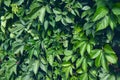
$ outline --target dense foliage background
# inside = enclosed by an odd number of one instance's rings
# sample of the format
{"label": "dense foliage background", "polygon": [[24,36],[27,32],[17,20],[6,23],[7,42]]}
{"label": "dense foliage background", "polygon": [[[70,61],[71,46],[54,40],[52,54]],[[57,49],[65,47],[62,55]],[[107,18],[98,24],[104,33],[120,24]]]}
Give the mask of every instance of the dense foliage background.
{"label": "dense foliage background", "polygon": [[120,80],[120,65],[119,61],[120,53],[120,0],[0,0],[0,46],[0,80]]}

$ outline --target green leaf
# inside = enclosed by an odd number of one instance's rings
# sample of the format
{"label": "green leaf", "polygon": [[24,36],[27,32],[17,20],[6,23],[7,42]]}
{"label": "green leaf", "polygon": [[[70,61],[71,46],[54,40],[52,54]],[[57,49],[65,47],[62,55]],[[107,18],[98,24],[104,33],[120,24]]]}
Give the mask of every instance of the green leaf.
{"label": "green leaf", "polygon": [[90,55],[91,58],[94,59],[100,55],[101,54],[101,50],[97,49],[93,50],[92,50],[89,55]]}
{"label": "green leaf", "polygon": [[71,76],[72,74],[72,66],[65,66],[67,67],[63,67],[62,70],[65,74],[64,73],[66,79],[67,78],[68,78],[70,73]]}
{"label": "green leaf", "polygon": [[82,72],[83,74],[83,70],[81,68],[77,70],[77,73],[81,74]]}
{"label": "green leaf", "polygon": [[26,15],[25,19],[32,19],[30,20],[35,19],[40,15],[40,7],[39,3],[32,3],[32,5],[30,5],[30,12],[29,10],[27,17]]}
{"label": "green leaf", "polygon": [[87,30],[91,28],[91,26],[92,28],[94,24],[92,23],[85,23],[83,27],[84,30]]}
{"label": "green leaf", "polygon": [[41,63],[40,62],[40,66],[41,70],[42,70],[47,73],[47,66]]}
{"label": "green leaf", "polygon": [[61,21],[63,25],[67,26],[67,23],[64,17],[63,19],[62,17]]}
{"label": "green leaf", "polygon": [[107,71],[110,70],[108,68],[108,64],[105,58],[104,54],[102,54],[101,59],[101,63],[103,68]]}
{"label": "green leaf", "polygon": [[61,15],[57,15],[55,18],[56,21],[60,21],[62,18],[62,16]]}
{"label": "green leaf", "polygon": [[73,64],[74,61],[74,64],[78,57],[77,55],[73,55],[71,56],[72,58],[71,59]]}
{"label": "green leaf", "polygon": [[16,33],[24,28],[24,26],[23,25],[18,23],[17,25],[16,23],[14,28],[9,28],[9,31],[12,33]]}
{"label": "green leaf", "polygon": [[70,66],[72,64],[69,62],[65,62],[61,65],[64,67]]}
{"label": "green leaf", "polygon": [[54,8],[53,11],[55,14],[61,14],[62,13],[60,9],[58,8]]}
{"label": "green leaf", "polygon": [[112,30],[114,30],[114,28],[115,28],[117,24],[117,20],[113,17],[112,17],[109,19],[109,23]]}
{"label": "green leaf", "polygon": [[46,11],[49,13],[52,13],[52,11],[49,5],[47,5],[46,7]]}
{"label": "green leaf", "polygon": [[72,55],[73,51],[69,50],[66,49],[64,52],[65,55],[67,56]]}
{"label": "green leaf", "polygon": [[90,6],[85,6],[81,9],[84,10],[89,10],[90,8]]}
{"label": "green leaf", "polygon": [[94,68],[93,68],[89,70],[91,75],[95,77],[97,76],[97,70]]}
{"label": "green leaf", "polygon": [[84,57],[79,58],[81,59],[77,59],[76,64],[76,68],[80,67],[83,61]]}
{"label": "green leaf", "polygon": [[96,67],[100,67],[101,65],[101,53],[95,60],[95,65]]}
{"label": "green leaf", "polygon": [[118,58],[117,57],[117,56],[113,54],[111,55],[105,55],[106,58],[108,62],[113,63],[113,64],[117,63]]}
{"label": "green leaf", "polygon": [[68,47],[68,40],[65,40],[63,43],[63,45],[65,48]]}
{"label": "green leaf", "polygon": [[6,19],[13,19],[13,13],[8,13],[5,18]]}
{"label": "green leaf", "polygon": [[24,49],[24,45],[20,45],[16,47],[14,52],[15,54],[20,53],[22,54]]}
{"label": "green leaf", "polygon": [[74,46],[73,51],[77,49],[77,48],[81,48],[79,47],[84,44],[84,41],[80,42],[77,42]]}
{"label": "green leaf", "polygon": [[42,24],[44,21],[46,8],[44,5],[40,10],[40,12],[39,19]]}
{"label": "green leaf", "polygon": [[23,0],[18,0],[17,3],[19,5],[20,5],[25,1]]}
{"label": "green leaf", "polygon": [[109,41],[113,41],[112,40],[114,36],[114,33],[112,31],[108,31],[107,33],[107,37]]}
{"label": "green leaf", "polygon": [[72,57],[72,55],[68,55],[70,56],[66,56],[62,59],[65,61],[69,61]]}
{"label": "green leaf", "polygon": [[1,27],[1,31],[4,33],[5,33],[5,29],[2,25]]}
{"label": "green leaf", "polygon": [[97,26],[96,31],[102,30],[108,27],[109,21],[109,17],[107,16],[105,16],[102,20],[97,23]]}
{"label": "green leaf", "polygon": [[37,74],[39,67],[39,60],[35,60],[35,62],[33,64],[33,68],[34,74]]}
{"label": "green leaf", "polygon": [[88,80],[88,74],[87,73],[83,73],[82,76],[81,74],[79,79],[82,80]]}
{"label": "green leaf", "polygon": [[77,2],[74,6],[74,8],[82,8],[82,4],[79,2]]}
{"label": "green leaf", "polygon": [[37,59],[39,56],[38,55],[38,51],[36,50],[34,50],[34,55]]}
{"label": "green leaf", "polygon": [[105,7],[101,7],[97,8],[95,13],[93,17],[93,21],[96,21],[102,18],[108,14],[108,9]]}
{"label": "green leaf", "polygon": [[53,55],[49,55],[48,59],[48,63],[49,62],[51,66],[53,66],[54,58],[54,56]]}
{"label": "green leaf", "polygon": [[87,47],[87,52],[90,53],[91,51],[91,46],[88,42]]}
{"label": "green leaf", "polygon": [[104,47],[105,54],[106,53],[110,55],[113,54],[115,54],[115,53],[109,44],[106,44]]}
{"label": "green leaf", "polygon": [[45,20],[44,25],[45,30],[49,29],[48,28],[48,24],[49,24],[47,20]]}
{"label": "green leaf", "polygon": [[84,59],[82,64],[82,68],[84,72],[87,72],[88,64],[87,65],[87,61],[88,60]]}
{"label": "green leaf", "polygon": [[112,12],[116,15],[120,15],[120,8],[114,7],[112,10]]}
{"label": "green leaf", "polygon": [[18,12],[19,8],[17,4],[13,3],[12,5],[11,3],[12,11],[15,15],[17,12]]}
{"label": "green leaf", "polygon": [[66,23],[73,23],[74,22],[73,18],[67,17],[64,18],[64,19]]}
{"label": "green leaf", "polygon": [[1,21],[1,26],[5,28],[6,26],[7,21],[5,20],[3,21]]}
{"label": "green leaf", "polygon": [[44,57],[41,57],[40,55],[40,57],[42,64],[47,64],[47,62]]}
{"label": "green leaf", "polygon": [[11,2],[11,0],[4,0],[4,3],[8,8]]}
{"label": "green leaf", "polygon": [[[111,80],[116,80],[116,75],[112,75],[114,74],[110,75],[108,79]],[[118,80],[118,79],[117,78],[117,80]]]}
{"label": "green leaf", "polygon": [[84,56],[85,50],[86,52],[87,44],[85,41],[80,47],[80,52],[81,56]]}

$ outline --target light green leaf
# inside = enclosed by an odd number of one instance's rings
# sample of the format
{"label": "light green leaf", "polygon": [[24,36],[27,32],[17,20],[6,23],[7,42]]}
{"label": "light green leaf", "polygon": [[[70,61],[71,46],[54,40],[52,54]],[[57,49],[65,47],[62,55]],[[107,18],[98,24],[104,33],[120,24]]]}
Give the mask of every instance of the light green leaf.
{"label": "light green leaf", "polygon": [[20,53],[22,54],[24,49],[24,45],[19,45],[18,47],[17,45],[17,49],[16,47],[14,52],[15,54]]}
{"label": "light green leaf", "polygon": [[56,15],[55,19],[56,21],[60,21],[62,18],[62,16],[60,15]]}
{"label": "light green leaf", "polygon": [[113,63],[113,64],[117,63],[118,58],[117,57],[116,55],[112,54],[110,55],[105,55],[106,58],[108,62]]}
{"label": "light green leaf", "polygon": [[102,54],[101,59],[101,63],[103,68],[107,71],[110,70],[108,68],[108,64],[105,58],[104,54]]}
{"label": "light green leaf", "polygon": [[48,63],[49,62],[51,66],[53,66],[54,56],[53,55],[49,55],[48,59]]}
{"label": "light green leaf", "polygon": [[95,65],[96,67],[100,67],[101,65],[101,53],[95,60]]}
{"label": "light green leaf", "polygon": [[41,63],[40,62],[40,66],[41,70],[42,70],[47,73],[47,65],[45,65]]}
{"label": "light green leaf", "polygon": [[12,11],[15,15],[17,12],[18,12],[19,8],[17,4],[13,3],[12,5],[11,3]]}
{"label": "light green leaf", "polygon": [[1,21],[1,26],[5,28],[6,26],[7,21],[5,20],[3,21]]}
{"label": "light green leaf", "polygon": [[92,23],[85,23],[83,27],[84,30],[87,30],[91,28],[91,26],[92,28],[94,24]]}
{"label": "light green leaf", "polygon": [[90,6],[83,6],[82,10],[89,10],[90,8]]}
{"label": "light green leaf", "polygon": [[87,72],[88,65],[86,59],[84,59],[82,64],[82,68],[84,72]]}
{"label": "light green leaf", "polygon": [[90,74],[95,77],[97,76],[97,71],[93,66],[93,68],[89,70]]}
{"label": "light green leaf", "polygon": [[68,47],[68,40],[65,40],[63,43],[63,45],[65,48]]}
{"label": "light green leaf", "polygon": [[115,54],[115,53],[109,44],[106,44],[104,47],[104,49],[105,53],[109,54],[112,55],[110,54]]}
{"label": "light green leaf", "polygon": [[97,49],[93,50],[92,50],[89,55],[90,55],[91,58],[94,59],[100,55],[101,54],[101,50]]}
{"label": "light green leaf", "polygon": [[74,22],[73,18],[67,16],[67,17],[64,18],[65,22],[68,23],[73,23]]}
{"label": "light green leaf", "polygon": [[65,62],[61,65],[64,67],[70,66],[72,64],[69,62]]}
{"label": "light green leaf", "polygon": [[38,52],[37,50],[34,50],[34,55],[37,59],[39,57]]}
{"label": "light green leaf", "polygon": [[35,60],[35,62],[33,64],[33,70],[34,74],[37,74],[39,67],[39,60]]}
{"label": "light green leaf", "polygon": [[109,21],[109,17],[107,16],[105,16],[102,20],[97,23],[97,26],[96,31],[102,30],[108,27]]}
{"label": "light green leaf", "polygon": [[5,33],[5,29],[2,25],[1,27],[1,31],[4,33]]}
{"label": "light green leaf", "polygon": [[77,59],[76,64],[76,68],[80,67],[83,61],[84,57],[79,58],[81,59]]}
{"label": "light green leaf", "polygon": [[23,0],[18,0],[17,4],[20,5],[25,1]]}
{"label": "light green leaf", "polygon": [[82,73],[84,74],[81,74],[79,79],[82,80],[88,80],[88,74],[86,73]]}
{"label": "light green leaf", "polygon": [[87,43],[85,41],[80,47],[80,52],[81,56],[83,56],[85,52],[87,47]]}
{"label": "light green leaf", "polygon": [[60,9],[59,8],[55,8],[54,10],[53,8],[53,12],[56,14],[61,14],[62,13]]}
{"label": "light green leaf", "polygon": [[71,56],[72,58],[71,59],[73,64],[74,61],[74,64],[78,57],[77,55],[73,55]]}
{"label": "light green leaf", "polygon": [[116,15],[120,15],[120,8],[114,7],[112,10],[112,12]]}
{"label": "light green leaf", "polygon": [[65,61],[69,61],[72,57],[72,55],[68,55],[70,56],[66,56],[62,59]]}
{"label": "light green leaf", "polygon": [[42,24],[44,21],[45,14],[46,8],[44,5],[40,10],[40,12],[39,19]]}
{"label": "light green leaf", "polygon": [[48,28],[48,22],[49,21],[45,20],[44,25],[45,30],[49,29]]}
{"label": "light green leaf", "polygon": [[91,46],[88,42],[87,47],[87,52],[90,53],[91,51]]}
{"label": "light green leaf", "polygon": [[81,74],[82,72],[83,74],[83,70],[81,68],[77,70],[77,73]]}
{"label": "light green leaf", "polygon": [[4,0],[4,3],[8,8],[11,2],[11,0]]}
{"label": "light green leaf", "polygon": [[107,37],[109,41],[113,41],[112,40],[114,36],[114,33],[111,31],[107,31]]}
{"label": "light green leaf", "polygon": [[108,78],[108,80],[118,80],[120,79],[116,79],[116,75],[111,74]]}
{"label": "light green leaf", "polygon": [[40,55],[40,57],[42,64],[47,64],[47,62],[44,57],[41,57]]}
{"label": "light green leaf", "polygon": [[113,17],[109,19],[109,23],[112,30],[114,30],[114,28],[115,28],[117,24],[117,20]]}
{"label": "light green leaf", "polygon": [[95,13],[93,17],[93,21],[96,21],[102,18],[108,14],[108,9],[105,7],[101,7],[97,8]]}
{"label": "light green leaf", "polygon": [[49,13],[52,13],[52,11],[49,5],[47,5],[46,7],[46,11]]}
{"label": "light green leaf", "polygon": [[65,55],[67,56],[72,55],[73,51],[69,50],[66,49],[64,52]]}
{"label": "light green leaf", "polygon": [[66,26],[67,24],[67,23],[63,17],[61,20],[62,24]]}
{"label": "light green leaf", "polygon": [[23,25],[18,23],[18,24],[13,25],[16,27],[12,28],[9,28],[9,31],[12,33],[17,33],[17,32],[22,30],[23,28],[24,30],[24,26]]}
{"label": "light green leaf", "polygon": [[80,42],[77,42],[74,46],[73,50],[76,50],[77,48],[81,48],[79,47],[84,44],[84,41]]}

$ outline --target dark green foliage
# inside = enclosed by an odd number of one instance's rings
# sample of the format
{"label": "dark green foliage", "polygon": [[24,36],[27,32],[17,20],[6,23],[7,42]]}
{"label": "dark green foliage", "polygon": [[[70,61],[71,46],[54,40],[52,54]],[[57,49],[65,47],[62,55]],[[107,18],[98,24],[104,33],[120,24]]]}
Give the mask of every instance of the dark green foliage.
{"label": "dark green foliage", "polygon": [[0,80],[120,80],[120,65],[119,61],[120,53],[120,24],[120,0],[0,0],[0,58]]}

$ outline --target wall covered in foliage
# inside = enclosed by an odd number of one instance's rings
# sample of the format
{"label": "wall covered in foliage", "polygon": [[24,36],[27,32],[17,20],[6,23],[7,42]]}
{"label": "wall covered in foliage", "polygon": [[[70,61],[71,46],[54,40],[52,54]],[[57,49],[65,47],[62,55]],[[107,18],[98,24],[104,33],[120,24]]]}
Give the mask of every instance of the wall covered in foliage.
{"label": "wall covered in foliage", "polygon": [[0,80],[120,80],[120,63],[119,59],[120,55],[120,0],[0,0]]}

